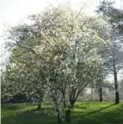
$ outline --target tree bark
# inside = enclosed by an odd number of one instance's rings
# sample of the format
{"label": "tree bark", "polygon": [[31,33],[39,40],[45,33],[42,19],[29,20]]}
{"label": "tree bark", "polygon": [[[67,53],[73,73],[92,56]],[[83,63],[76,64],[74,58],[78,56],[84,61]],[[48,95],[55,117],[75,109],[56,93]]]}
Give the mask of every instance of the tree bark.
{"label": "tree bark", "polygon": [[56,109],[57,113],[57,124],[62,124],[62,119],[61,114],[59,109]]}
{"label": "tree bark", "polygon": [[103,101],[102,88],[101,86],[99,89],[99,99],[101,103]]}
{"label": "tree bark", "polygon": [[117,78],[117,74],[114,70],[114,77],[115,89],[115,102],[116,104],[120,103],[119,97],[118,84]]}
{"label": "tree bark", "polygon": [[68,123],[72,122],[71,121],[71,110],[69,109],[65,111],[66,121]]}
{"label": "tree bark", "polygon": [[118,86],[117,73],[116,68],[114,63],[113,66],[114,71],[113,69],[114,73],[114,78],[115,90],[115,104],[116,104],[120,103],[119,96]]}

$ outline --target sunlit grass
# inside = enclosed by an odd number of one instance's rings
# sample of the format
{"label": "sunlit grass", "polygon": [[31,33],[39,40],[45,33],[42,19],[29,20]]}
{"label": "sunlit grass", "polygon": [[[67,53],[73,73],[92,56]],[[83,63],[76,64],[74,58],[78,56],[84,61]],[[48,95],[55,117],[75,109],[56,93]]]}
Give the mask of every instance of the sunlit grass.
{"label": "sunlit grass", "polygon": [[[118,105],[114,105],[113,103],[103,102],[102,103],[96,102],[78,102],[72,111],[72,123],[70,124],[123,124],[123,103],[122,103]],[[1,112],[2,112],[1,118],[2,120],[2,124],[54,124],[56,123],[56,119],[55,115],[51,114],[53,113],[53,109],[51,104],[47,103],[43,103],[42,108],[43,106],[43,110],[41,111],[36,111],[36,108],[37,106],[33,104],[4,104],[3,103]]]}

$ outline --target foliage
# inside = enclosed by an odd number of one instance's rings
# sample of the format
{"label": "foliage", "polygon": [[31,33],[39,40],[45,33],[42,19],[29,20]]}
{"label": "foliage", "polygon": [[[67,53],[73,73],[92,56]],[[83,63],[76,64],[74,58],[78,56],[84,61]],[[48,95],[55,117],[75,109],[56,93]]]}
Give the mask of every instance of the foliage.
{"label": "foliage", "polygon": [[[80,93],[92,82],[96,79],[100,78],[99,75],[100,67],[102,67],[104,62],[103,60],[102,53],[103,49],[101,49],[101,46],[107,45],[106,39],[107,33],[103,37],[102,33],[107,28],[103,26],[107,22],[99,20],[97,22],[94,18],[82,17],[84,16],[73,11],[68,7],[61,7],[57,8],[51,8],[47,10],[40,14],[30,16],[29,18],[32,22],[31,25],[20,25],[13,28],[9,30],[9,35],[8,39],[14,42],[9,42],[10,46],[15,46],[11,48],[12,52],[10,58],[10,62],[6,69],[4,76],[6,80],[2,82],[6,85],[5,89],[9,88],[9,84],[12,86],[11,93],[16,94],[21,92],[25,93],[28,97],[35,98],[37,97],[40,103],[46,90],[52,98],[56,112],[59,123],[61,122],[62,113],[62,109],[65,110],[71,111]],[[4,93],[9,92],[8,90]],[[91,25],[94,24],[94,26]]]}
{"label": "foliage", "polygon": [[109,34],[109,39],[107,40],[109,40],[111,44],[110,51],[108,55],[108,58],[106,60],[106,64],[108,69],[110,73],[113,73],[115,89],[116,98],[115,103],[119,103],[120,102],[119,99],[119,95],[118,78],[118,74],[119,70],[122,70],[123,68],[123,55],[122,38],[122,32],[123,34],[122,29],[123,25],[121,24],[123,19],[123,10],[118,9],[113,6],[113,2],[105,1],[105,0],[101,2],[100,5],[97,10],[98,14],[102,16],[111,26]]}

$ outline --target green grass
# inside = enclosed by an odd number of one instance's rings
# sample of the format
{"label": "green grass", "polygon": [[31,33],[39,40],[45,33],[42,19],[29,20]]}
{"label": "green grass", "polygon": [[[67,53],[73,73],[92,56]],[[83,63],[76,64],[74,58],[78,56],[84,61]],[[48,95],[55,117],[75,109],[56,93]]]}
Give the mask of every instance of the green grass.
{"label": "green grass", "polygon": [[[78,102],[72,111],[72,123],[70,124],[123,124],[123,103],[119,104],[120,105],[115,105],[111,103],[107,103],[105,102],[101,103],[95,102],[89,102],[87,103],[83,102]],[[53,110],[51,105],[43,105],[43,112],[41,111],[36,111],[36,107],[35,105],[25,104],[4,104],[2,105],[1,114],[1,120],[2,124],[57,124],[55,115],[53,115]]]}

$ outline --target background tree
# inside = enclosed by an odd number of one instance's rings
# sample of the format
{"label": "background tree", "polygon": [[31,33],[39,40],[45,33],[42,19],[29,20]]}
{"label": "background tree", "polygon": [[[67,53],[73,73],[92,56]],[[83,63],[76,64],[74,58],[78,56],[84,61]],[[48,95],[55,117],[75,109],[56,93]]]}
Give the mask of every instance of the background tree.
{"label": "background tree", "polygon": [[97,12],[108,22],[110,23],[111,27],[109,38],[110,43],[111,41],[112,46],[110,50],[109,57],[108,61],[107,62],[108,67],[111,72],[113,72],[115,88],[115,95],[116,97],[115,102],[116,104],[120,102],[119,99],[119,94],[118,81],[117,77],[119,70],[121,70],[123,67],[123,62],[122,64],[123,58],[122,60],[123,56],[122,43],[121,41],[122,37],[122,27],[121,22],[123,18],[121,17],[123,17],[122,10],[119,10],[115,8],[114,9],[113,2],[102,1],[99,7],[98,8]]}

